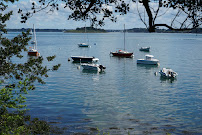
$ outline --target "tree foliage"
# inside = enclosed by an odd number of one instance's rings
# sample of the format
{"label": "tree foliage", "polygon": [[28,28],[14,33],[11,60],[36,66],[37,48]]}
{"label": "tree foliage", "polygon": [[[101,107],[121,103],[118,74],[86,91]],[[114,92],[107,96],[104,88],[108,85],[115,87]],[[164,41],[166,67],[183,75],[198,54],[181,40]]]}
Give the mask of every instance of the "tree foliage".
{"label": "tree foliage", "polygon": [[[139,16],[141,20],[146,26],[150,32],[154,32],[156,28],[160,26],[164,26],[172,30],[187,30],[194,29],[200,26],[202,21],[201,14],[201,0],[134,0],[130,1],[118,0],[60,0],[62,1],[54,0],[37,0],[32,3],[32,8],[27,12],[23,12],[20,8],[18,13],[21,13],[22,23],[25,23],[27,19],[35,13],[42,11],[40,10],[48,9],[49,12],[53,12],[55,10],[59,10],[60,8],[59,4],[63,3],[63,8],[67,8],[72,11],[69,15],[68,19],[72,19],[77,21],[84,20],[90,20],[92,25],[98,25],[103,26],[106,18],[110,19],[112,22],[116,22],[117,20],[116,14],[124,15],[128,13],[130,9],[130,2],[134,2],[140,4],[145,8],[148,19],[147,23],[143,18],[143,14],[138,11]],[[178,11],[172,19],[171,24],[167,24],[167,20],[163,23],[159,24],[155,22],[158,17],[166,13],[160,13],[161,8],[173,9]],[[153,3],[158,3],[157,9],[151,6]],[[180,20],[176,18],[182,17],[183,15],[185,20]]]}
{"label": "tree foliage", "polygon": [[[47,68],[47,66],[43,66],[42,64],[44,60],[43,56],[37,57],[30,57],[24,62],[22,52],[27,51],[28,42],[31,38],[28,30],[27,32],[23,32],[17,36],[9,40],[6,36],[7,33],[6,28],[6,23],[12,15],[13,11],[4,12],[8,7],[7,3],[9,2],[13,3],[16,0],[4,0],[0,2],[0,50],[0,110],[0,132],[3,134],[17,134],[26,133],[33,133],[37,130],[33,130],[33,126],[30,127],[31,124],[36,125],[37,122],[41,123],[41,125],[46,131],[50,128],[47,126],[43,126],[44,122],[38,120],[34,122],[29,117],[24,115],[26,111],[25,106],[26,99],[25,94],[27,94],[29,90],[35,90],[34,82],[38,82],[42,84],[46,83],[41,79],[48,76],[48,71],[53,70],[57,70],[61,64],[54,65],[52,69]],[[47,57],[48,61],[52,61],[56,56],[50,56],[52,57]],[[36,132],[39,133],[41,132]]]}
{"label": "tree foliage", "polygon": [[[84,21],[86,20],[90,20],[91,24],[94,25],[98,25],[103,26],[105,18],[107,18],[114,22],[118,21],[117,20],[117,17],[115,17],[114,13],[119,13],[122,15],[127,14],[127,13],[129,10],[129,4],[125,4],[127,3],[123,0],[60,0],[62,1],[54,0],[39,0],[34,2],[33,1],[31,9],[27,12],[23,12],[22,9],[19,9],[18,13],[21,13],[22,23],[25,23],[27,19],[33,15],[33,14],[42,11],[40,10],[48,9],[49,12],[53,12],[55,10],[59,10],[60,8],[59,4],[63,3],[64,6],[61,8],[67,8],[72,11],[71,12],[69,15],[68,19],[72,19],[76,21],[80,21],[80,20]],[[114,9],[110,9],[109,6],[114,6]]]}
{"label": "tree foliage", "polygon": [[[141,21],[145,24],[149,31],[150,32],[154,32],[157,26],[164,26],[172,30],[182,31],[183,30],[189,30],[194,29],[198,27],[202,24],[202,16],[201,12],[202,10],[201,5],[201,1],[199,0],[155,0],[151,1],[147,0],[138,0],[140,1],[134,0],[136,3],[136,1],[143,5],[145,9],[147,15],[149,19],[148,18],[148,22],[145,22],[142,17],[143,16],[138,10]],[[156,23],[156,19],[160,16],[161,16],[167,13],[161,13],[160,10],[162,8],[173,9],[173,11],[177,11],[173,18],[167,18],[167,20],[164,20],[165,23],[160,23],[162,24]],[[150,6],[151,2],[156,3],[157,3],[157,7],[156,9]],[[167,21],[169,20],[172,19],[171,23],[167,25]],[[183,20],[181,19],[179,20],[178,18],[182,18],[183,16]]]}

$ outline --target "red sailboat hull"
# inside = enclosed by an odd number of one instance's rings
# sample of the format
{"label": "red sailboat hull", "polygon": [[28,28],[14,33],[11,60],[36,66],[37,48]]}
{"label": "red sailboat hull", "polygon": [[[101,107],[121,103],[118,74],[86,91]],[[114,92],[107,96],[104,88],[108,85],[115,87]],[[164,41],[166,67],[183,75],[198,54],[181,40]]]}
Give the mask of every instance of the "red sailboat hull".
{"label": "red sailboat hull", "polygon": [[31,56],[39,56],[39,53],[37,52],[28,52],[28,55]]}
{"label": "red sailboat hull", "polygon": [[132,57],[133,55],[133,53],[124,53],[112,52],[113,57],[114,56],[121,57]]}

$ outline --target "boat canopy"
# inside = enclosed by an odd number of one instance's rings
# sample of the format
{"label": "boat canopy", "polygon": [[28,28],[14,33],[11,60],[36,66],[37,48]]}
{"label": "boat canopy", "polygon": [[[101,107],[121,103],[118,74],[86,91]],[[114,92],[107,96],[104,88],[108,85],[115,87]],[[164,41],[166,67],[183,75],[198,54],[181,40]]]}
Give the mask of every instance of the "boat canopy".
{"label": "boat canopy", "polygon": [[146,59],[151,59],[155,56],[151,55],[145,55],[146,57]]}

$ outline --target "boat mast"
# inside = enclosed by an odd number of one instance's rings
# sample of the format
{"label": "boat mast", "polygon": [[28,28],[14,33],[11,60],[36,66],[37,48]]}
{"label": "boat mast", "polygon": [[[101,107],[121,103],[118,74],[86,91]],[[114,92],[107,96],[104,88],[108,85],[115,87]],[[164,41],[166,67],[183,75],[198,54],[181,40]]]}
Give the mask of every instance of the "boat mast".
{"label": "boat mast", "polygon": [[125,23],[124,26],[124,32],[123,30],[124,34],[124,52],[125,50],[126,43],[125,34]]}
{"label": "boat mast", "polygon": [[35,40],[34,45],[34,49],[38,50],[37,49],[37,46],[36,35],[34,24],[33,23],[34,35],[34,42]]}
{"label": "boat mast", "polygon": [[86,42],[84,43],[87,43],[89,45],[88,33],[87,35],[86,30],[86,23],[85,26],[85,30],[86,38]]}
{"label": "boat mast", "polygon": [[86,28],[86,23],[85,25],[85,37],[86,35],[85,41],[86,39],[85,43],[87,43],[87,39]]}

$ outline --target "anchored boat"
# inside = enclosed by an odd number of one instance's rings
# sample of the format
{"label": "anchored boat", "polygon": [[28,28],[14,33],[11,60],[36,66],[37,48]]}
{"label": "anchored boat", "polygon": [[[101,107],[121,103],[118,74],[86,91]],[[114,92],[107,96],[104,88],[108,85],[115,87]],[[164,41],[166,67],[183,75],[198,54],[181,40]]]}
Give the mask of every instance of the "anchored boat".
{"label": "anchored boat", "polygon": [[159,60],[157,59],[152,58],[155,56],[151,55],[145,55],[146,59],[139,59],[137,60],[137,64],[143,64],[154,65],[158,65],[159,64]]}
{"label": "anchored boat", "polygon": [[176,77],[178,74],[176,72],[169,68],[161,68],[163,69],[159,71],[159,72],[162,77],[169,78],[176,78]]}
{"label": "anchored boat", "polygon": [[125,23],[124,25],[124,50],[119,50],[115,52],[110,52],[110,54],[114,55],[112,56],[123,57],[133,57],[133,52],[131,52],[125,51]]}
{"label": "anchored boat", "polygon": [[142,47],[138,50],[143,51],[149,52],[150,51],[150,47]]}
{"label": "anchored boat", "polygon": [[[88,42],[88,44],[86,43],[79,43],[78,46],[81,47],[90,47]],[[87,43],[87,38],[88,40],[86,32],[86,27],[85,25],[85,28],[86,40]]]}
{"label": "anchored boat", "polygon": [[85,56],[71,56],[72,60],[75,62],[87,63],[90,62],[97,62],[100,60],[98,58]]}
{"label": "anchored boat", "polygon": [[91,63],[93,64],[85,63],[80,65],[83,67],[83,70],[88,70],[101,72],[105,70],[107,68],[102,65],[98,64]]}
{"label": "anchored boat", "polygon": [[34,25],[33,23],[33,27],[34,33],[33,32],[34,40],[30,43],[34,44],[33,47],[29,47],[28,54],[28,55],[33,56],[39,56],[40,54],[37,50],[37,45],[36,34]]}

